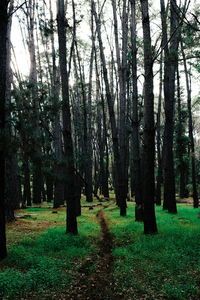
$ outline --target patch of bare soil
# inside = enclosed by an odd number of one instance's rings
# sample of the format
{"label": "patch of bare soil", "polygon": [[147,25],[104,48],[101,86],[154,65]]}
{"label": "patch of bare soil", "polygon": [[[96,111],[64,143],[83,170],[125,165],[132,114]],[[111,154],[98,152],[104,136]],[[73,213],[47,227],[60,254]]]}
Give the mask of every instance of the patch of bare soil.
{"label": "patch of bare soil", "polygon": [[184,198],[177,200],[177,204],[178,203],[191,206],[192,204],[193,206],[193,198],[191,197],[187,197],[189,198]]}
{"label": "patch of bare soil", "polygon": [[[71,287],[66,293],[61,295],[56,299],[77,300],[96,300],[117,299],[121,299],[114,294],[115,285],[112,273],[113,263],[112,248],[113,250],[113,235],[110,233],[108,224],[103,210],[99,210],[96,216],[98,220],[101,230],[101,236],[100,240],[97,245],[98,249],[97,255],[92,258],[88,258],[79,270],[79,274],[76,279],[74,283]],[[95,266],[93,270],[90,269]]]}

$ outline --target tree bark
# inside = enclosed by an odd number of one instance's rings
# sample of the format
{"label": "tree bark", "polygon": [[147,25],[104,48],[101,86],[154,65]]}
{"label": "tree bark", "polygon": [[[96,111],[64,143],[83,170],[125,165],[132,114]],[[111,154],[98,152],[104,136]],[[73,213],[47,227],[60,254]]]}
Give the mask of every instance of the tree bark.
{"label": "tree bark", "polygon": [[35,15],[36,5],[35,0],[28,0],[28,8],[27,21],[29,38],[28,42],[28,46],[30,57],[30,70],[29,79],[31,91],[32,98],[33,112],[33,138],[34,142],[32,155],[33,169],[33,203],[38,204],[36,203],[41,203],[42,193],[42,157],[40,139],[39,114],[40,109],[39,104],[38,94],[37,81],[37,73],[36,54],[36,50],[34,33],[35,19]]}
{"label": "tree bark", "polygon": [[135,221],[143,221],[143,212],[142,189],[141,175],[140,152],[139,129],[140,123],[139,125],[138,110],[138,100],[137,77],[137,57],[136,34],[136,5],[135,0],[131,0],[131,41],[132,59],[131,63],[132,75],[132,130],[133,128],[132,137],[132,141],[133,145],[132,150],[132,154],[134,173],[135,176],[134,181],[135,203],[136,201],[135,212]]}
{"label": "tree bark", "polygon": [[23,183],[23,202],[22,207],[31,206],[31,195],[30,178],[30,171],[29,166],[28,155],[26,155],[24,156],[23,169],[23,178],[24,176]]}
{"label": "tree bark", "polygon": [[[54,208],[58,208],[62,204],[64,204],[64,181],[63,176],[64,178],[63,156],[62,134],[60,120],[60,114],[59,97],[60,87],[59,89],[60,82],[59,77],[59,73],[58,69],[56,65],[56,56],[54,36],[54,32],[52,32],[51,37],[52,59],[52,80],[51,84],[52,84],[51,92],[52,100],[52,104],[54,107],[55,112],[54,114],[54,118],[52,126],[53,132],[53,146],[55,158],[54,171],[55,169],[54,180],[54,195],[53,199],[55,203],[53,204]],[[51,20],[53,20],[53,13],[51,3],[52,0],[49,0],[50,8],[50,12]]]}
{"label": "tree bark", "polygon": [[[13,128],[11,120],[11,90],[12,76],[12,72],[10,64],[11,60],[11,43],[10,39],[12,23],[12,15],[8,18],[7,31],[7,52],[6,75],[6,109],[7,107],[6,114],[6,143],[8,148],[5,166],[6,170],[6,190],[5,194],[6,214],[6,220],[10,222],[15,220],[14,210],[17,206],[19,207],[21,199],[20,200],[19,185],[18,174],[17,159],[16,155],[17,151],[13,144]],[[9,14],[11,14],[13,10],[14,6],[14,2],[15,1],[11,0],[9,6]]]}
{"label": "tree bark", "polygon": [[0,186],[0,260],[4,259],[7,255],[6,244],[5,217],[5,116],[6,94],[6,73],[7,51],[7,42],[6,44],[7,31],[8,17],[7,13],[8,1],[6,0],[2,0],[0,6],[0,54],[1,52],[0,59],[0,179],[1,177]]}
{"label": "tree bark", "polygon": [[64,0],[57,0],[57,7],[58,8],[57,15],[58,33],[59,51],[59,59],[61,76],[62,96],[63,105],[62,106],[63,135],[64,145],[64,154],[67,190],[66,198],[67,202],[67,209],[66,232],[68,233],[77,234],[78,232],[76,216],[76,204],[75,185],[74,162],[73,144],[72,140],[71,123],[71,117],[69,97],[69,87],[67,67],[66,46],[66,24],[64,4]]}
{"label": "tree bark", "polygon": [[191,88],[189,77],[189,74],[186,59],[183,46],[183,44],[181,41],[181,50],[183,59],[185,76],[186,81],[187,99],[187,104],[189,120],[189,124],[188,125],[189,129],[189,133],[191,156],[192,176],[193,196],[193,206],[194,208],[198,208],[199,204],[197,187],[196,178],[196,172],[195,153],[195,149],[193,132],[193,128],[192,109]]}
{"label": "tree bark", "polygon": [[178,32],[176,31],[177,21],[177,15],[175,10],[176,4],[175,0],[170,0],[170,30],[171,40],[170,45],[168,48],[167,33],[166,13],[163,0],[161,0],[161,9],[162,27],[164,43],[165,46],[164,51],[165,56],[164,65],[164,87],[165,109],[165,124],[164,133],[163,148],[164,186],[164,197],[163,208],[168,210],[169,213],[177,213],[175,190],[174,160],[173,151],[174,116],[175,96],[175,73],[177,64],[178,52]]}
{"label": "tree bark", "polygon": [[179,162],[179,167],[180,177],[179,184],[180,182],[179,189],[179,194],[181,199],[186,198],[187,194],[186,183],[186,164],[184,161],[184,154],[186,154],[185,135],[185,118],[183,114],[181,100],[181,92],[180,81],[179,66],[177,66],[177,112],[178,118],[177,123],[178,121],[177,128],[177,135],[176,146],[177,154]]}
{"label": "tree bark", "polygon": [[126,89],[127,81],[127,56],[128,34],[128,21],[127,4],[126,0],[123,1],[122,16],[121,29],[122,27],[122,44],[121,51],[122,55],[120,55],[120,50],[118,33],[119,33],[118,27],[117,14],[116,0],[112,0],[113,13],[114,25],[115,43],[116,53],[117,69],[117,73],[119,80],[119,149],[121,162],[122,174],[121,182],[120,183],[122,187],[120,188],[124,189],[124,193],[128,193],[127,186],[128,188],[128,177],[127,158],[128,160],[127,151],[128,142],[127,129],[127,93]]}
{"label": "tree bark", "polygon": [[108,77],[108,72],[107,70],[105,57],[102,39],[101,34],[101,26],[99,18],[98,18],[96,10],[94,1],[92,1],[94,18],[95,18],[97,33],[99,44],[101,63],[102,61],[103,76],[105,85],[106,93],[106,97],[108,106],[109,116],[111,127],[111,129],[113,145],[114,161],[116,170],[116,182],[115,187],[116,193],[116,197],[119,202],[120,210],[120,215],[125,217],[126,213],[126,206],[127,188],[124,182],[122,167],[122,165],[119,148],[119,140],[117,127],[116,122],[113,102],[113,98],[111,92]]}
{"label": "tree bark", "polygon": [[143,187],[144,214],[144,234],[152,234],[157,233],[157,229],[154,204],[155,194],[154,168],[155,152],[155,139],[154,116],[154,105],[153,82],[153,66],[152,51],[150,30],[149,13],[148,4],[148,0],[141,0],[142,17],[143,35],[144,59],[145,82],[144,85],[144,135],[143,158],[143,166],[144,170]]}
{"label": "tree bark", "polygon": [[156,205],[161,205],[161,188],[163,179],[162,165],[162,157],[161,148],[162,150],[161,141],[162,143],[161,136],[161,108],[162,100],[163,80],[163,53],[161,53],[160,60],[161,60],[160,65],[160,76],[159,95],[158,103],[157,120],[157,125],[156,123],[157,131],[156,139],[157,153],[157,157],[158,171],[156,183],[156,192],[155,199]]}

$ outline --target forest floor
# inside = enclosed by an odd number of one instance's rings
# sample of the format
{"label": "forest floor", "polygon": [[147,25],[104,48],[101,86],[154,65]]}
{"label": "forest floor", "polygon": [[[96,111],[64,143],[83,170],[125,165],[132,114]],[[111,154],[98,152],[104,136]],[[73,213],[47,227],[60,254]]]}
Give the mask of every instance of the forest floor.
{"label": "forest floor", "polygon": [[198,209],[193,209],[191,205],[178,204],[178,215],[170,215],[160,207],[156,208],[157,219],[159,234],[152,236],[144,236],[143,231],[143,224],[134,222],[134,203],[128,202],[127,217],[120,217],[118,209],[112,201],[104,203],[95,202],[92,208],[83,200],[82,216],[78,218],[79,228],[79,235],[75,236],[65,234],[65,207],[54,209],[46,203],[44,207],[35,207],[16,211],[16,222],[7,225],[8,257],[0,265],[0,299],[37,299],[106,300],[119,299],[130,300],[180,299],[187,300],[191,299],[200,300],[200,221]]}

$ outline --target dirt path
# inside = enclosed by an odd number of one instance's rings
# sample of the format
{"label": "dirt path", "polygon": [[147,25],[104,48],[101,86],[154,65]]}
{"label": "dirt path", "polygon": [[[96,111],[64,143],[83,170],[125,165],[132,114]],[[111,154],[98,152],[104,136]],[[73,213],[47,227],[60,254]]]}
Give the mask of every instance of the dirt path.
{"label": "dirt path", "polygon": [[[112,254],[113,244],[113,235],[110,233],[108,224],[106,220],[104,211],[100,209],[96,216],[98,220],[101,230],[101,238],[98,244],[98,251],[96,256],[91,259],[87,260],[85,264],[79,269],[79,275],[74,285],[59,299],[63,299],[78,300],[78,299],[85,300],[95,300],[118,299],[113,295],[114,283],[112,274],[113,260]],[[95,267],[94,272],[89,269],[94,265]]]}

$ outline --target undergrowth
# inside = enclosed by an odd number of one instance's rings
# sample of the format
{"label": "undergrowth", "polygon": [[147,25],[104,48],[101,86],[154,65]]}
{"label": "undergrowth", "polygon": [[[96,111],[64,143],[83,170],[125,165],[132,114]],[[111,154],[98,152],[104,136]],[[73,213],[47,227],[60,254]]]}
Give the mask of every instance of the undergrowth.
{"label": "undergrowth", "polygon": [[[200,221],[197,210],[185,205],[178,205],[178,215],[170,215],[159,207],[156,210],[159,234],[147,237],[143,233],[143,223],[134,222],[134,203],[128,203],[127,217],[119,217],[119,211],[114,204],[104,210],[111,230],[114,235],[114,246],[113,251],[114,263],[112,272],[114,277],[113,287],[117,292],[121,299],[146,299],[150,300],[163,299],[195,300],[200,299],[199,281],[200,277]],[[86,206],[83,210],[82,216],[78,218],[79,236],[66,235],[65,230],[65,208],[58,209],[56,213],[52,213],[53,208],[29,208],[18,213],[22,215],[27,212],[31,217],[23,222],[19,220],[8,228],[8,236],[13,236],[9,241],[9,251],[8,256],[0,265],[0,296],[4,299],[47,299],[53,299],[72,284],[77,273],[88,257],[95,258],[100,231],[96,218],[97,211],[104,207],[100,206],[90,210]],[[96,272],[95,260],[90,267],[90,272]],[[84,199],[83,205],[87,205]]]}
{"label": "undergrowth", "polygon": [[159,234],[151,236],[146,236],[142,234],[143,228],[143,224],[129,221],[133,214],[133,206],[129,205],[127,217],[122,219],[118,217],[118,211],[111,212],[110,217],[110,222],[112,225],[112,231],[115,235],[116,239],[116,247],[113,252],[115,260],[115,267],[114,274],[117,288],[122,295],[126,294],[135,299],[182,299],[186,300],[191,299],[200,299],[199,278],[200,280],[200,242],[200,232],[199,228],[200,224],[200,219],[197,217],[198,211],[190,207],[178,205],[178,215],[171,215],[157,207],[157,219]]}
{"label": "undergrowth", "polygon": [[[74,276],[76,271],[81,265],[84,260],[87,256],[91,255],[94,250],[93,242],[92,241],[98,233],[99,230],[96,222],[91,221],[88,225],[88,216],[84,216],[79,219],[80,234],[76,236],[66,234],[64,226],[62,227],[57,227],[54,223],[54,227],[45,232],[41,233],[35,238],[30,234],[26,237],[22,239],[16,244],[10,246],[8,256],[0,265],[0,296],[4,299],[17,299],[26,295],[30,295],[36,291],[40,294],[40,299],[44,299],[47,293],[51,299],[50,293],[55,293],[55,288],[58,292],[63,288],[67,288],[70,284]],[[61,218],[65,219],[65,212],[59,212],[59,216],[53,214],[53,218],[62,220]],[[42,214],[44,209],[37,209],[38,214],[36,223],[41,219],[40,211]],[[45,215],[45,219],[52,219],[52,215],[50,211],[48,216]],[[29,209],[26,211],[34,211]]]}

